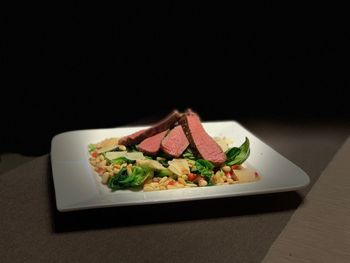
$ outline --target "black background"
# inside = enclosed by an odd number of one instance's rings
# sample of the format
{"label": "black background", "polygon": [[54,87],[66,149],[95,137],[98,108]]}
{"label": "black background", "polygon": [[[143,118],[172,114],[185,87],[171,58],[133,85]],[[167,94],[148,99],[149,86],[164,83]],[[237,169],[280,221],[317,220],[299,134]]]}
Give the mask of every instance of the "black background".
{"label": "black background", "polygon": [[279,6],[277,11],[271,3],[246,6],[227,6],[216,4],[191,6],[187,4],[171,3],[140,3],[113,5],[78,3],[73,1],[68,4],[29,3],[18,6],[6,6],[1,9],[1,91],[2,132],[0,151],[14,151],[29,154],[42,154],[49,151],[51,136],[61,132],[76,129],[112,127],[123,125],[145,118],[162,116],[174,108],[183,109],[190,107],[199,112],[203,120],[234,119],[272,119],[292,121],[305,120],[332,120],[349,121],[348,96],[347,98],[349,53],[348,30],[342,29],[345,24],[340,14],[335,21],[329,13],[323,12],[317,17],[310,16],[318,11],[299,12],[304,9],[297,6]]}

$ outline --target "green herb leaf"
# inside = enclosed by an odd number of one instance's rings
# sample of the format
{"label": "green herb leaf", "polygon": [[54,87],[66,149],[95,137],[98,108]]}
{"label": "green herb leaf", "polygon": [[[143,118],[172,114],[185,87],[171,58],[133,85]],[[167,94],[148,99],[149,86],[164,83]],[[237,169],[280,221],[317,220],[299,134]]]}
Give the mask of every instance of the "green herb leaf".
{"label": "green herb leaf", "polygon": [[119,189],[122,188],[119,184],[119,180],[123,180],[128,176],[127,174],[127,170],[124,166],[117,174],[109,179],[108,183],[108,187],[112,189],[114,191]]}
{"label": "green herb leaf", "polygon": [[154,172],[153,171],[153,170],[148,168],[134,167],[133,173],[134,175],[135,169],[141,168],[142,169],[137,171],[135,175],[135,179],[132,185],[130,186],[138,186],[143,185],[144,182],[149,178],[153,177]]}
{"label": "green herb leaf", "polygon": [[246,137],[245,141],[239,148],[235,147],[232,148],[226,151],[227,161],[226,160],[226,165],[230,166],[235,165],[239,165],[243,163],[249,157],[250,153],[250,143],[248,138]]}
{"label": "green herb leaf", "polygon": [[127,152],[131,152],[138,151],[137,145],[130,145],[132,146],[128,146],[126,147],[127,151]]}
{"label": "green herb leaf", "polygon": [[153,171],[151,170],[152,169],[135,166],[132,169],[132,173],[128,177],[127,170],[125,167],[121,169],[119,173],[113,177],[109,179],[108,186],[110,188],[114,191],[120,189],[134,187],[141,186],[145,181],[147,179],[153,176]]}
{"label": "green herb leaf", "polygon": [[195,164],[196,164],[197,169],[199,169],[199,171],[202,167],[207,169],[210,170],[214,169],[215,166],[210,162],[206,160],[202,159],[198,159]]}
{"label": "green herb leaf", "polygon": [[195,164],[196,168],[202,176],[206,177],[205,178],[208,182],[210,181],[212,176],[213,176],[213,170],[215,166],[210,162],[206,160],[200,159],[198,159]]}
{"label": "green herb leaf", "polygon": [[96,146],[93,144],[89,144],[88,147],[88,151],[91,152],[96,150]]}
{"label": "green herb leaf", "polygon": [[240,148],[236,147],[231,147],[233,148],[228,149],[225,153],[227,157],[227,160],[234,160],[237,155],[241,152]]}
{"label": "green herb leaf", "polygon": [[164,167],[168,167],[169,166],[168,161],[167,159],[158,159],[158,162],[164,166]]}
{"label": "green herb leaf", "polygon": [[119,157],[117,158],[109,161],[112,163],[115,164],[132,163],[135,163],[135,160],[131,160],[125,157]]}
{"label": "green herb leaf", "polygon": [[196,159],[193,153],[190,148],[187,148],[185,152],[184,152],[182,156],[184,157],[182,158],[188,158],[186,159],[194,160]]}
{"label": "green herb leaf", "polygon": [[163,152],[159,152],[157,155],[157,157],[161,157],[167,159],[169,158],[169,156]]}
{"label": "green herb leaf", "polygon": [[163,169],[161,170],[155,171],[155,175],[156,177],[160,177],[171,176],[172,174],[172,172],[168,169]]}

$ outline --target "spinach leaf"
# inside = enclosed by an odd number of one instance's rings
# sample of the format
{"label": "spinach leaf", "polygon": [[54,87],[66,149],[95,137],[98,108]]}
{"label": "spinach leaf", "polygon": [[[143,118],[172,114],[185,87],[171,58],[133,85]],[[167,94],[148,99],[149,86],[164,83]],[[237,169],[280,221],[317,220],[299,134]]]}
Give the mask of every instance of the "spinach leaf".
{"label": "spinach leaf", "polygon": [[154,172],[156,173],[155,176],[159,177],[163,177],[172,175],[172,172],[168,169],[162,169]]}
{"label": "spinach leaf", "polygon": [[227,161],[226,160],[226,165],[230,166],[235,165],[239,165],[241,164],[249,157],[250,153],[250,143],[248,138],[246,137],[245,141],[239,148],[235,147],[231,148],[230,149],[226,151]]}
{"label": "spinach leaf", "polygon": [[187,148],[185,152],[184,152],[182,156],[184,157],[182,158],[188,158],[186,159],[194,160],[196,159],[193,153],[190,148]]}
{"label": "spinach leaf", "polygon": [[91,152],[96,150],[96,146],[93,144],[89,144],[88,147],[88,151]]}
{"label": "spinach leaf", "polygon": [[117,174],[109,179],[108,183],[108,187],[112,189],[113,191],[117,190],[121,188],[119,184],[119,180],[124,180],[127,176],[128,178],[127,171],[127,170],[124,166]]}
{"label": "spinach leaf", "polygon": [[125,157],[119,157],[117,158],[110,161],[110,162],[114,164],[118,164],[129,163],[135,163],[135,160],[131,160]]}
{"label": "spinach leaf", "polygon": [[214,169],[214,165],[210,162],[206,160],[200,159],[198,159],[195,163],[196,168],[202,176],[204,176],[207,181],[210,182],[213,175],[213,171],[212,170]]}
{"label": "spinach leaf", "polygon": [[168,161],[167,159],[158,159],[157,161],[165,167],[168,167],[169,166]]}
{"label": "spinach leaf", "polygon": [[[153,177],[154,172],[153,171],[152,169],[148,168],[134,167],[133,173],[132,176],[135,172],[135,178],[131,186],[139,186],[143,184],[147,179]],[[138,170],[137,172],[136,168],[140,168],[142,170]]]}
{"label": "spinach leaf", "polygon": [[132,174],[127,177],[126,179],[119,181],[119,185],[123,187],[124,188],[139,186],[149,177],[152,175],[153,175],[153,171],[149,168],[143,167],[134,166],[132,169]]}
{"label": "spinach leaf", "polygon": [[231,147],[233,148],[228,149],[225,153],[227,157],[227,160],[234,160],[237,155],[241,152],[240,148],[236,147]]}
{"label": "spinach leaf", "polygon": [[121,169],[119,173],[113,177],[109,179],[108,186],[113,191],[124,188],[127,188],[139,186],[143,184],[147,178],[153,177],[153,173],[152,169],[135,166],[132,169],[132,173],[128,177],[127,170],[125,167]]}
{"label": "spinach leaf", "polygon": [[190,172],[196,174],[200,174],[199,170],[194,166],[193,166],[191,167],[190,168]]}
{"label": "spinach leaf", "polygon": [[138,151],[137,145],[130,145],[132,146],[128,146],[126,147],[127,151],[127,152],[131,152]]}
{"label": "spinach leaf", "polygon": [[202,159],[198,159],[195,164],[197,168],[198,169],[205,168],[210,170],[214,169],[215,166],[210,162],[206,160]]}
{"label": "spinach leaf", "polygon": [[163,152],[159,152],[157,155],[157,157],[159,157],[167,159],[170,157],[165,153]]}

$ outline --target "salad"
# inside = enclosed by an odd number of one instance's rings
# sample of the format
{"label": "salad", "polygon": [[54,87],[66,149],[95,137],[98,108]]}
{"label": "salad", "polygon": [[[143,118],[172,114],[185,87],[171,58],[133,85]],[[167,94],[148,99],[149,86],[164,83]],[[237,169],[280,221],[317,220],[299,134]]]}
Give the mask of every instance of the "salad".
{"label": "salad", "polygon": [[248,138],[238,147],[230,147],[231,141],[226,138],[212,138],[206,133],[198,115],[190,110],[181,114],[177,111],[173,112],[164,119],[151,127],[120,138],[109,138],[102,141],[88,146],[89,160],[95,172],[100,176],[102,184],[106,185],[113,191],[124,189],[133,189],[147,191],[152,191],[184,188],[203,187],[251,182],[259,180],[259,176],[256,171],[246,166],[245,162],[248,158],[250,153],[250,143]]}

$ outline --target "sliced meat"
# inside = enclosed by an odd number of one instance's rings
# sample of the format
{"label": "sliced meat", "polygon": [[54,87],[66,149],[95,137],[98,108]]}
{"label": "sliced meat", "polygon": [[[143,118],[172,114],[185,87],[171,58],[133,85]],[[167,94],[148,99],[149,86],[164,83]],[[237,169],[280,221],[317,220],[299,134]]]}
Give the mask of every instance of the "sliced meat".
{"label": "sliced meat", "polygon": [[119,140],[118,144],[123,145],[124,145],[128,146],[133,144],[132,142],[134,141],[146,131],[146,129],[144,129],[139,131],[138,131],[127,136],[125,136],[119,139]]}
{"label": "sliced meat", "polygon": [[172,128],[175,126],[176,122],[178,122],[181,116],[181,114],[176,110],[174,110],[174,111],[162,120],[151,127],[147,129],[139,131],[130,135],[123,137],[119,140],[119,144],[123,145],[128,146],[140,143],[141,141],[156,134]]}
{"label": "sliced meat", "polygon": [[158,152],[160,148],[161,143],[163,139],[166,135],[168,131],[168,130],[162,132],[148,138],[144,140],[138,145],[138,149],[142,152],[148,155],[156,155]]}
{"label": "sliced meat", "polygon": [[188,110],[181,119],[181,124],[184,130],[187,137],[191,144],[191,148],[202,158],[211,162],[217,166],[222,165],[226,160],[226,156],[220,147],[211,136],[208,135],[201,123],[198,115],[190,110]]}
{"label": "sliced meat", "polygon": [[188,146],[189,142],[180,124],[173,129],[169,132],[169,134],[165,137],[161,143],[161,147],[162,151],[170,156],[177,158],[178,157],[183,153]]}

